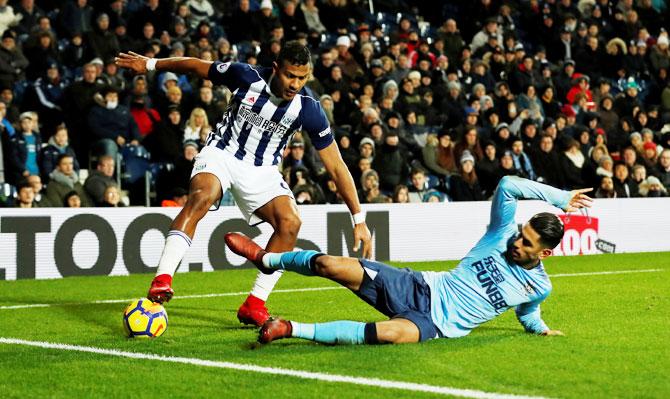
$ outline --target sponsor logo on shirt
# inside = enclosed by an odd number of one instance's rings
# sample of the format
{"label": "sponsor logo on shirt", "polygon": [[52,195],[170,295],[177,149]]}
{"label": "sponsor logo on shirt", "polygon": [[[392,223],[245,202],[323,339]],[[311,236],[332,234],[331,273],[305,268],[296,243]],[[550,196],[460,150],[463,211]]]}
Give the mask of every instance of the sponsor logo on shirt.
{"label": "sponsor logo on shirt", "polygon": [[329,128],[328,126],[325,130],[321,131],[318,135],[320,137],[324,137],[330,134],[331,132],[330,126]]}
{"label": "sponsor logo on shirt", "polygon": [[472,266],[477,273],[477,279],[481,285],[492,306],[498,311],[504,311],[508,306],[501,293],[497,285],[505,281],[504,277],[500,271],[497,263],[493,257],[487,257],[472,264]]}
{"label": "sponsor logo on shirt", "polygon": [[251,108],[244,105],[241,105],[237,114],[237,122],[241,125],[246,122],[256,127],[265,131],[269,131],[273,134],[277,134],[282,135],[288,130],[288,127],[283,125],[264,118],[260,115],[252,110]]}

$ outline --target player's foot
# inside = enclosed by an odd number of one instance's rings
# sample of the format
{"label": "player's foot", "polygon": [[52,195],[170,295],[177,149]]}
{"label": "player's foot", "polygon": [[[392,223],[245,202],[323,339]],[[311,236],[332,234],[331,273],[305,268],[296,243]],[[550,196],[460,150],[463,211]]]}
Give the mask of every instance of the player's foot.
{"label": "player's foot", "polygon": [[262,258],[267,252],[261,247],[248,237],[238,233],[227,233],[224,238],[227,245],[233,252],[249,260],[264,274],[271,274],[275,272],[275,270],[268,268],[263,265]]}
{"label": "player's foot", "polygon": [[257,299],[250,296],[246,301],[242,304],[238,310],[237,317],[240,322],[247,325],[254,325],[258,327],[262,326],[270,317],[268,310],[264,304],[259,304],[255,303],[250,299]]}
{"label": "player's foot", "polygon": [[290,321],[279,318],[271,318],[265,322],[260,329],[259,334],[258,341],[262,344],[266,344],[278,339],[288,338],[291,337],[292,331],[292,326]]}
{"label": "player's foot", "polygon": [[170,282],[165,280],[162,276],[156,276],[153,280],[150,288],[146,297],[153,302],[163,303],[168,301],[174,296],[174,291],[171,287]]}

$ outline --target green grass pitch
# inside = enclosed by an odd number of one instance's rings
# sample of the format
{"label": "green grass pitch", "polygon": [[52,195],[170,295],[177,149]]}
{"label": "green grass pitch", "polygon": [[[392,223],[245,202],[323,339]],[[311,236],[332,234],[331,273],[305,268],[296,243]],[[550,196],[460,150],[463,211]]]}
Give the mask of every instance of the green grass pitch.
{"label": "green grass pitch", "polygon": [[[156,340],[132,340],[124,337],[121,320],[124,303],[90,303],[95,300],[134,298],[145,295],[151,276],[65,278],[58,280],[0,282],[0,337],[112,349],[121,351],[147,353],[423,384],[496,393],[561,398],[670,398],[670,253],[644,253],[551,258],[545,261],[549,274],[636,270],[637,273],[552,277],[554,290],[543,306],[543,317],[550,327],[562,330],[567,337],[542,337],[525,334],[511,311],[462,338],[436,340],[422,344],[375,346],[326,346],[295,339],[283,340],[261,347],[255,343],[257,329],[240,326],[234,314],[244,294],[203,298],[178,298],[187,295],[246,292],[254,280],[255,270],[178,274],[175,279],[176,298],[166,306],[171,321],[165,334]],[[376,398],[380,397],[425,398],[436,394],[241,371],[0,343],[0,398],[54,397],[183,397],[292,398],[301,397]],[[365,321],[383,320],[383,316],[343,289],[299,292],[277,292],[270,297],[270,312],[297,321],[315,322],[345,319]],[[336,286],[328,281],[286,273],[276,289]],[[457,262],[432,262],[407,265],[420,270],[449,270]],[[6,309],[6,306],[37,303],[54,304],[43,308]]]}

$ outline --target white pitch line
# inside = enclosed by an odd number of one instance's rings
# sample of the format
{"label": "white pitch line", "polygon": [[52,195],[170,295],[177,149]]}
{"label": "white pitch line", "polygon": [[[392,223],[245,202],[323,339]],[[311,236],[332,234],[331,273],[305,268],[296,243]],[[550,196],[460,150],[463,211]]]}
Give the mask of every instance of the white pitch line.
{"label": "white pitch line", "polygon": [[166,356],[154,354],[123,351],[94,347],[25,340],[0,337],[0,344],[20,345],[51,349],[80,352],[85,352],[127,358],[186,364],[205,367],[209,367],[286,376],[312,380],[324,381],[334,383],[344,383],[389,389],[396,389],[415,392],[422,392],[480,399],[548,399],[544,397],[507,394],[449,387],[398,381],[324,373],[274,367],[268,367],[246,364],[184,357]]}
{"label": "white pitch line", "polygon": [[631,274],[629,273],[644,273],[661,272],[665,269],[643,269],[641,270],[632,270],[612,271],[590,272],[574,273],[554,274],[549,276],[550,278],[563,277],[588,276],[601,275]]}
{"label": "white pitch line", "polygon": [[[130,298],[126,299],[121,299],[99,300],[84,302],[55,303],[49,304],[34,304],[14,305],[0,306],[0,310],[24,309],[31,308],[40,308],[62,306],[75,306],[93,304],[103,304],[128,303],[137,299],[138,298]],[[250,291],[246,291],[242,292],[215,293],[209,294],[182,295],[173,297],[172,300],[179,299],[187,299],[208,298],[234,296],[248,295]],[[336,290],[345,289],[344,287],[338,286],[330,287],[315,287],[309,288],[283,289],[273,290],[272,293],[283,293],[306,292],[315,291]]]}
{"label": "white pitch line", "polygon": [[[99,300],[84,302],[56,303],[48,304],[34,304],[12,305],[0,306],[0,310],[9,310],[52,307],[61,306],[76,306],[92,304],[101,304],[128,303],[138,298],[129,298],[127,299],[121,299]],[[573,273],[555,274],[549,275],[550,278],[569,277],[604,275],[662,272],[666,269],[642,269],[640,270],[631,270],[611,271],[591,272]],[[177,296],[172,299],[188,299],[209,298],[248,295],[248,291],[236,292],[187,295]],[[273,290],[273,293],[285,293],[306,292],[345,289],[342,287],[334,287],[321,287]]]}

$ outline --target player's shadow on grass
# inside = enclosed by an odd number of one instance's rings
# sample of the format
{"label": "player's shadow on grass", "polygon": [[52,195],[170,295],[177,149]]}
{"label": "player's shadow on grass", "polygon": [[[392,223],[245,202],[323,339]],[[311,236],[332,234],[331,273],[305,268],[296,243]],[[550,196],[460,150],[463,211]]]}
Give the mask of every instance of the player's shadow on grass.
{"label": "player's shadow on grass", "polygon": [[96,326],[101,328],[105,331],[114,336],[125,335],[122,322],[123,311],[126,305],[112,304],[83,304],[79,305],[65,305],[60,307],[63,311],[71,316],[75,317],[87,324]]}

